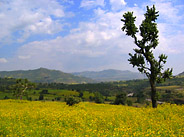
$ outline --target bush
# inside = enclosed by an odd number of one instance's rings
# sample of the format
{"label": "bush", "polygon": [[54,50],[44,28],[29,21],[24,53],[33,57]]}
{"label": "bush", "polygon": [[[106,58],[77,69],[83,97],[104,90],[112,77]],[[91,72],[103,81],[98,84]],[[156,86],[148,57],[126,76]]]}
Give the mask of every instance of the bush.
{"label": "bush", "polygon": [[146,98],[146,96],[144,92],[142,91],[141,91],[137,93],[137,101],[135,102],[140,103],[144,103]]}
{"label": "bush", "polygon": [[55,99],[56,101],[60,101],[61,99],[61,97],[56,97]]}
{"label": "bush", "polygon": [[179,105],[184,104],[184,99],[176,98],[178,99],[174,99],[174,103],[177,104],[181,104]]}
{"label": "bush", "polygon": [[44,90],[46,89],[43,90],[39,93],[44,94],[49,94],[48,91],[49,90]]}
{"label": "bush", "polygon": [[123,93],[116,95],[116,98],[114,102],[115,105],[119,105],[120,104],[125,105],[126,103],[127,98],[126,93],[123,92]]}
{"label": "bush", "polygon": [[131,100],[127,100],[127,104],[128,106],[132,106],[132,104],[133,104]]}
{"label": "bush", "polygon": [[67,98],[65,98],[65,100],[66,104],[70,106],[74,106],[72,105],[77,104],[81,102],[81,98],[72,96],[71,96]]}
{"label": "bush", "polygon": [[95,92],[94,97],[95,103],[104,103],[104,98],[99,92]]}
{"label": "bush", "polygon": [[44,100],[44,96],[45,95],[41,94],[40,93],[39,100]]}
{"label": "bush", "polygon": [[32,97],[28,97],[27,100],[32,101]]}
{"label": "bush", "polygon": [[11,99],[7,96],[5,96],[4,99]]}

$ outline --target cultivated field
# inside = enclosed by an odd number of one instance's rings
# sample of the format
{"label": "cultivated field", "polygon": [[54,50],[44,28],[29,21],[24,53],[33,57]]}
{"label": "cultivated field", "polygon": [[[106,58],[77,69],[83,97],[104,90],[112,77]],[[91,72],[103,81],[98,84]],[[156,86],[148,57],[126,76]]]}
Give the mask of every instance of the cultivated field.
{"label": "cultivated field", "polygon": [[71,136],[82,137],[86,136],[95,137],[100,136],[104,137],[106,136],[110,137],[115,136],[119,137],[124,136],[150,136],[157,137],[174,136],[178,137],[180,136],[184,136],[184,105],[181,106],[166,104],[159,106],[156,110],[150,107],[146,108],[138,108],[119,105],[119,106],[112,105],[106,104],[84,103],[82,102],[74,106],[68,106],[62,102],[44,102],[34,101],[6,100],[2,101],[1,99],[0,104],[0,136],[10,136],[17,137],[15,136],[46,137],[55,137],[64,136],[73,137]]}

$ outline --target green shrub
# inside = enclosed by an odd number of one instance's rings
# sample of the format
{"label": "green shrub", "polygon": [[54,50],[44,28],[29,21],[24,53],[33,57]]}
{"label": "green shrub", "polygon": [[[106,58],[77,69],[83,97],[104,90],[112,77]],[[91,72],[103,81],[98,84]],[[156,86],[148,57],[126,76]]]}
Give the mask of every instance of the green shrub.
{"label": "green shrub", "polygon": [[27,100],[32,101],[32,97],[28,97]]}
{"label": "green shrub", "polygon": [[5,96],[4,99],[11,99],[7,96]]}
{"label": "green shrub", "polygon": [[127,100],[127,104],[128,106],[132,106],[132,104],[133,104],[131,100]]}
{"label": "green shrub", "polygon": [[41,94],[40,93],[39,100],[44,100],[44,96],[45,95]]}
{"label": "green shrub", "polygon": [[50,94],[47,92],[49,91],[45,89],[41,91],[40,94]]}
{"label": "green shrub", "polygon": [[115,105],[119,105],[120,104],[125,105],[127,101],[127,98],[126,93],[123,92],[123,93],[116,95],[116,98],[114,102]]}
{"label": "green shrub", "polygon": [[65,101],[67,105],[72,106],[75,104],[77,104],[81,102],[81,98],[72,96],[65,98]]}
{"label": "green shrub", "polygon": [[55,99],[56,101],[60,101],[61,99],[61,97],[56,97]]}
{"label": "green shrub", "polygon": [[95,103],[104,103],[104,98],[99,92],[95,92],[94,97]]}

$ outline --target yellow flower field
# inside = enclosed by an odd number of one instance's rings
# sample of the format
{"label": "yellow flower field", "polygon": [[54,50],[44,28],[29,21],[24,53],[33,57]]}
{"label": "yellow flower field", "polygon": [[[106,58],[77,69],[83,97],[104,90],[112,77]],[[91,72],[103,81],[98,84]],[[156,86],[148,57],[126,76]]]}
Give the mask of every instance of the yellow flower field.
{"label": "yellow flower field", "polygon": [[66,137],[64,136],[73,137],[96,137],[100,136],[105,137],[122,137],[135,136],[142,137],[146,136],[159,137],[168,137],[173,136],[180,137],[184,136],[184,105],[180,106],[167,104],[159,106],[157,109],[149,108],[138,108],[119,105],[119,106],[105,104],[85,103],[81,103],[71,107],[62,102],[40,102],[32,101],[34,102],[15,100],[0,100],[0,136],[5,137],[5,136],[9,137],[10,136],[14,137],[18,136],[35,137]]}

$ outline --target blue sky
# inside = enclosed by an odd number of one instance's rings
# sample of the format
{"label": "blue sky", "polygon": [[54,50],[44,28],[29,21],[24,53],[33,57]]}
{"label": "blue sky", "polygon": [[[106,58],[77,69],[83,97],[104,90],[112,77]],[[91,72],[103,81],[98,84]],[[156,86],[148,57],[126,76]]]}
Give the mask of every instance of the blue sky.
{"label": "blue sky", "polygon": [[172,67],[174,70],[174,75],[184,71],[184,65],[183,61],[184,57],[184,4],[183,0],[0,0],[0,24],[1,28],[0,35],[0,70],[20,70],[35,69],[41,67],[60,70],[67,72],[76,72],[90,70],[97,71],[105,69],[115,69],[137,71],[137,69],[132,67],[127,60],[129,58],[128,53],[134,51],[132,50],[135,46],[132,39],[125,35],[125,33],[121,31],[122,23],[120,20],[125,12],[129,11],[133,11],[136,17],[136,24],[138,27],[144,18],[144,14],[146,10],[146,5],[151,6],[154,4],[160,15],[157,21],[159,32],[159,45],[154,52],[156,56],[162,53],[168,54],[168,60],[165,67]]}

